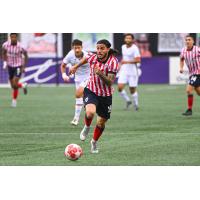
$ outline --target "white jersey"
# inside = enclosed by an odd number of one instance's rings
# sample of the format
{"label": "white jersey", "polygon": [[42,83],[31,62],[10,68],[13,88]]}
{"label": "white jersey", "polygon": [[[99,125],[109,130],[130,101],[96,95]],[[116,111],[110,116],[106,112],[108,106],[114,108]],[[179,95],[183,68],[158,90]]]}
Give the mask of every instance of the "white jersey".
{"label": "white jersey", "polygon": [[[77,82],[82,81],[88,79],[89,79],[90,73],[90,67],[88,63],[87,63],[83,65],[78,68],[75,74],[75,81]],[[64,63],[68,66],[72,66],[80,62],[81,58],[77,58],[75,55],[75,54],[74,50],[72,50],[64,57],[63,62]],[[83,51],[82,50],[83,54],[83,57],[86,57],[88,53],[89,52]]]}
{"label": "white jersey", "polygon": [[[140,53],[138,47],[134,44],[133,43],[131,47],[127,47],[125,43],[123,46],[122,44],[122,59],[125,61],[133,61],[135,57],[140,57]],[[123,64],[121,67],[120,71],[124,71],[123,72],[128,75],[133,75],[137,74],[137,68],[136,64]]]}

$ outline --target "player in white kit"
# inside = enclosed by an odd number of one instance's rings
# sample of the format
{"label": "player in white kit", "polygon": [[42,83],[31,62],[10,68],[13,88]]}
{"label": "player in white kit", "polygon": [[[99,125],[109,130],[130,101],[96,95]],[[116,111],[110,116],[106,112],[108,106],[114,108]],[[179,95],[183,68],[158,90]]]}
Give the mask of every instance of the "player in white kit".
{"label": "player in white kit", "polygon": [[[137,90],[139,75],[137,64],[141,64],[141,58],[140,53],[138,47],[132,42],[134,42],[134,38],[133,34],[125,34],[124,41],[125,43],[126,44],[122,45],[122,59],[120,63],[120,66],[118,82],[118,90],[120,95],[126,102],[126,108],[128,109],[132,103],[133,101],[133,103],[135,110],[138,110],[138,94]],[[132,97],[132,101],[131,100],[124,89],[126,84],[130,85],[129,86],[129,89]]]}
{"label": "player in white kit", "polygon": [[[75,112],[73,120],[71,122],[72,125],[78,125],[81,112],[83,105],[83,92],[85,87],[86,87],[90,74],[90,69],[89,64],[84,64],[86,65],[83,65],[76,71],[75,76],[75,82],[76,90],[75,94],[76,100],[75,108]],[[65,82],[68,82],[70,78],[66,73],[66,67],[73,66],[78,63],[80,62],[80,60],[88,54],[87,52],[83,50],[82,43],[82,41],[75,39],[72,43],[72,49],[65,57],[62,62],[61,67],[62,77]]]}

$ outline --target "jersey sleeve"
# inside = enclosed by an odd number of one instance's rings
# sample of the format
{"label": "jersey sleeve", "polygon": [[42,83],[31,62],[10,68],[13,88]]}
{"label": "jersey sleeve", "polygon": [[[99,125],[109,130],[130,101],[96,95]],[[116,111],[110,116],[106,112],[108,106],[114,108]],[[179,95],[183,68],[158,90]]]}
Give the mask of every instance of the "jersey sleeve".
{"label": "jersey sleeve", "polygon": [[3,50],[7,50],[6,46],[7,48],[7,43],[6,42],[2,44],[2,48]]}
{"label": "jersey sleeve", "polygon": [[93,58],[95,55],[94,53],[88,52],[85,57],[88,63],[90,63]]}
{"label": "jersey sleeve", "polygon": [[118,58],[113,58],[112,62],[111,63],[108,68],[108,73],[111,73],[116,74],[118,71],[119,67],[119,63],[117,59]]}
{"label": "jersey sleeve", "polygon": [[67,65],[68,64],[70,63],[70,56],[71,58],[70,53],[69,53],[64,57],[63,62],[63,63]]}
{"label": "jersey sleeve", "polygon": [[141,57],[139,49],[136,45],[135,47],[134,52],[134,57]]}

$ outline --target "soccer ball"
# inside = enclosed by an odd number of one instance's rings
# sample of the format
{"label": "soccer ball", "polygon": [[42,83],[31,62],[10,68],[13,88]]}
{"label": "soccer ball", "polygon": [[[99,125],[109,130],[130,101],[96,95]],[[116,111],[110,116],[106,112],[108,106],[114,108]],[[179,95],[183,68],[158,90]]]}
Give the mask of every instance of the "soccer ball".
{"label": "soccer ball", "polygon": [[70,160],[74,160],[72,161],[79,159],[83,154],[82,148],[78,145],[76,144],[69,144],[65,149],[64,155]]}

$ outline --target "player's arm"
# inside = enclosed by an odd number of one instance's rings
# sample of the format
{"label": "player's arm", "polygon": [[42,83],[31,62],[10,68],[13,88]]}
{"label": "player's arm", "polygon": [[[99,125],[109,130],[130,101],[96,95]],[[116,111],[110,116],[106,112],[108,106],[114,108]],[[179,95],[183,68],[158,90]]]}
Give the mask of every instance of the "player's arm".
{"label": "player's arm", "polygon": [[69,81],[69,77],[67,76],[66,71],[67,64],[63,62],[62,63],[60,67],[61,73],[62,73],[62,77],[65,82],[68,82]]}
{"label": "player's arm", "polygon": [[3,67],[3,69],[6,69],[7,67],[7,53],[6,49],[3,48],[2,51]]}
{"label": "player's arm", "polygon": [[180,73],[183,73],[184,69],[183,71],[184,65],[184,58],[180,58]]}
{"label": "player's arm", "polygon": [[122,64],[134,64],[141,63],[141,57],[136,57],[131,61],[126,61],[122,60],[121,63]]}
{"label": "player's arm", "polygon": [[76,64],[70,68],[69,74],[72,75],[70,74],[75,74],[75,73],[79,67],[87,63],[87,59],[85,57],[83,58],[82,58],[78,64]]}
{"label": "player's arm", "polygon": [[107,76],[101,71],[99,67],[96,66],[94,69],[94,71],[101,79],[107,86],[111,86],[113,83],[115,79],[116,75],[115,73],[110,72],[109,71]]}

